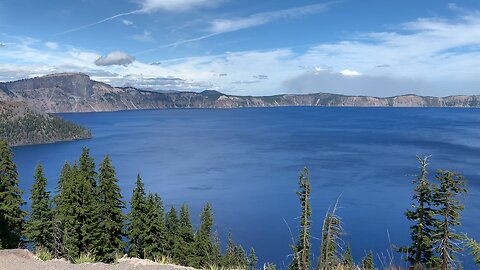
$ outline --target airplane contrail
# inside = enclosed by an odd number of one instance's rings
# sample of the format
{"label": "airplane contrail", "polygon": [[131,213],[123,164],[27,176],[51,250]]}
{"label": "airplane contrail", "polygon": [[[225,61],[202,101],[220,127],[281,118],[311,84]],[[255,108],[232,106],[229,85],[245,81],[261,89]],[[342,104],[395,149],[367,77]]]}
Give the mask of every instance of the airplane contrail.
{"label": "airplane contrail", "polygon": [[138,9],[140,10],[136,10],[124,13],[117,14],[113,16],[106,18],[96,22],[81,26],[74,28],[55,34],[55,36],[63,35],[81,30],[100,24],[117,18],[133,14],[137,14],[145,11],[142,9]]}
{"label": "airplane contrail", "polygon": [[206,35],[190,39],[178,41],[173,43],[163,45],[150,49],[142,51],[137,52],[132,55],[140,55],[151,52],[161,49],[173,47],[177,47],[176,46],[188,43],[201,40],[206,39],[210,37],[215,36],[220,34],[222,33],[214,33]]}

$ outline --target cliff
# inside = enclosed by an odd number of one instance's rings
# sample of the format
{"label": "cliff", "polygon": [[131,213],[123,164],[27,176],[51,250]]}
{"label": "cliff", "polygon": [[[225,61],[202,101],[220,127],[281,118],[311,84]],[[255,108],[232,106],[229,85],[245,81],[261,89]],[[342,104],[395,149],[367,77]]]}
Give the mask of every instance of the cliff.
{"label": "cliff", "polygon": [[129,87],[113,87],[107,84],[91,80],[87,75],[79,73],[62,73],[10,82],[0,83],[0,100],[9,101],[24,102],[46,112],[88,112],[145,109],[178,108],[231,108],[254,107],[299,106],[348,106],[371,107],[480,107],[480,95],[470,96],[429,97],[413,95],[405,95],[385,98],[364,96],[348,96],[324,93],[306,94],[287,94],[271,96],[236,96],[223,94],[219,92],[208,90],[200,93],[190,92],[163,92],[147,91]]}

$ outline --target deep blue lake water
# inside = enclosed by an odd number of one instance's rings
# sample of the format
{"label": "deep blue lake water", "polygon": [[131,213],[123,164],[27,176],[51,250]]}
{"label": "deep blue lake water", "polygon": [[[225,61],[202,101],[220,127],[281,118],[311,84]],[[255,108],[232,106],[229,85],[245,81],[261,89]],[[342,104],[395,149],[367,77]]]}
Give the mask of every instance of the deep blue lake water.
{"label": "deep blue lake water", "polygon": [[[304,166],[308,166],[312,185],[313,235],[319,237],[325,212],[341,194],[339,214],[342,218],[347,235],[343,238],[352,246],[355,259],[359,261],[368,249],[385,256],[389,248],[389,234],[391,243],[399,245],[409,244],[409,224],[402,213],[411,205],[412,180],[419,169],[415,155],[432,155],[430,170],[432,180],[435,169],[443,168],[461,172],[469,179],[469,192],[465,199],[466,209],[463,213],[463,226],[457,229],[480,240],[480,109],[416,108],[354,108],[287,107],[216,110],[198,109],[151,110],[99,113],[65,114],[65,118],[86,126],[92,130],[94,138],[90,140],[43,145],[19,147],[14,149],[21,179],[21,189],[30,190],[34,167],[39,160],[44,165],[52,191],[64,161],[73,161],[79,157],[83,146],[89,147],[97,163],[109,153],[117,170],[124,196],[129,201],[137,172],[141,174],[148,190],[159,193],[167,206],[186,203],[190,206],[194,223],[198,225],[198,215],[205,202],[210,202],[214,209],[216,227],[223,238],[231,231],[234,238],[247,249],[253,245],[262,261],[274,261],[279,267],[287,263],[291,238],[286,222],[296,233],[300,207],[294,191],[297,187],[298,175]],[[464,257],[466,269],[472,269],[471,257]],[[318,254],[318,240],[314,240],[314,252]]]}

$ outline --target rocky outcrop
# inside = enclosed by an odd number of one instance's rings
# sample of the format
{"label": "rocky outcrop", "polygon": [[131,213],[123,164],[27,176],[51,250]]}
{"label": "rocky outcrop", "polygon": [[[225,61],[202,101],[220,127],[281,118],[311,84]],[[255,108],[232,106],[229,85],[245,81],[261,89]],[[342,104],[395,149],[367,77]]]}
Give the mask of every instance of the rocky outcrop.
{"label": "rocky outcrop", "polygon": [[379,107],[480,107],[480,96],[425,97],[414,95],[405,95],[385,98],[362,96],[351,96],[323,93],[297,95],[291,94],[258,97],[248,96],[235,96],[223,94],[217,91],[207,90],[200,93],[190,92],[160,92],[140,90],[132,87],[113,87],[107,84],[91,80],[87,75],[78,73],[61,73],[46,76],[12,82],[0,83],[0,100],[25,102],[45,112],[88,112],[145,109],[178,108],[231,108],[254,107],[299,106],[344,106]]}

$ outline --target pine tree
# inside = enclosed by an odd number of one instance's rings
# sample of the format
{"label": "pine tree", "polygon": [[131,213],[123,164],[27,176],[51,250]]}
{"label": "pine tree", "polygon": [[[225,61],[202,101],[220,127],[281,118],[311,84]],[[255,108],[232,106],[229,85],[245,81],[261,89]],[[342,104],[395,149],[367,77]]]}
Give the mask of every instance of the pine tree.
{"label": "pine tree", "polygon": [[436,176],[437,179],[440,183],[440,187],[435,191],[434,198],[434,203],[438,208],[434,211],[438,218],[434,223],[434,230],[433,235],[435,235],[436,251],[440,254],[441,260],[441,269],[447,270],[455,267],[455,258],[454,253],[462,249],[459,247],[461,236],[455,232],[453,227],[461,225],[460,221],[460,213],[464,208],[458,197],[467,192],[466,187],[466,181],[462,176],[457,173],[444,170],[438,170]]}
{"label": "pine tree", "polygon": [[131,212],[129,214],[128,234],[129,246],[129,255],[133,257],[144,258],[145,245],[146,231],[146,215],[148,211],[146,203],[146,196],[143,183],[139,174],[137,178],[130,203]]}
{"label": "pine tree", "polygon": [[320,259],[317,266],[317,269],[334,269],[340,264],[341,260],[341,255],[339,251],[341,247],[341,236],[345,234],[341,225],[341,219],[336,213],[338,206],[338,200],[332,211],[327,213],[322,228],[321,248],[320,253]]}
{"label": "pine tree", "polygon": [[96,247],[100,245],[101,237],[101,229],[98,225],[101,221],[100,217],[101,215],[101,207],[98,200],[99,196],[98,195],[99,192],[97,182],[97,174],[95,170],[95,165],[94,160],[90,155],[89,149],[85,147],[82,151],[82,154],[79,160],[79,172],[78,176],[81,178],[81,182],[84,183],[82,195],[83,200],[83,204],[82,208],[86,211],[82,226],[82,239],[85,250],[84,252],[94,253],[96,256],[99,251]]}
{"label": "pine tree", "polygon": [[470,253],[473,257],[474,261],[477,266],[480,266],[480,243],[479,243],[473,239],[465,235],[466,245],[466,247],[470,249],[471,251],[471,253]]}
{"label": "pine tree", "polygon": [[310,257],[310,253],[311,245],[310,241],[311,235],[310,236],[311,224],[311,214],[310,197],[311,189],[309,180],[308,169],[305,167],[299,177],[299,185],[300,191],[295,192],[300,200],[302,212],[300,220],[300,228],[299,239],[296,246],[292,247],[294,253],[293,259],[290,265],[289,269],[303,270],[307,270],[311,267]]}
{"label": "pine tree", "polygon": [[347,247],[342,257],[342,262],[343,266],[347,269],[353,269],[354,265],[353,257],[352,254],[350,245],[347,245]]}
{"label": "pine tree", "polygon": [[405,214],[408,219],[416,223],[410,227],[411,231],[412,246],[406,250],[408,254],[408,260],[413,267],[416,268],[426,267],[431,268],[436,264],[436,259],[433,252],[432,232],[432,228],[434,221],[432,205],[434,186],[430,184],[427,178],[428,174],[427,170],[428,162],[428,157],[417,157],[420,164],[420,175],[413,182],[415,186],[413,198],[415,202],[413,206],[414,210],[408,210]]}
{"label": "pine tree", "polygon": [[158,194],[153,194],[149,193],[147,197],[147,201],[146,203],[148,211],[146,217],[146,226],[145,249],[145,258],[153,259],[157,256],[164,255],[168,247],[167,242],[167,236],[165,222],[164,217],[165,217],[163,204]]}
{"label": "pine tree", "polygon": [[232,237],[232,235],[230,231],[227,238],[227,247],[225,253],[225,255],[223,257],[223,261],[222,265],[226,268],[234,268],[238,266],[236,261],[236,247]]}
{"label": "pine tree", "polygon": [[67,258],[73,260],[83,254],[92,253],[96,252],[99,240],[98,227],[97,210],[93,208],[98,206],[92,190],[91,183],[85,175],[85,171],[80,171],[76,163],[75,163],[71,170],[70,174],[67,181],[62,183],[61,206],[59,210],[61,218],[63,222],[63,241],[65,249],[67,252]]}
{"label": "pine tree", "polygon": [[196,256],[193,262],[193,267],[205,267],[217,261],[217,255],[215,251],[215,246],[212,240],[213,216],[211,206],[207,203],[203,209],[201,213],[200,218],[201,223],[199,228],[195,236],[195,244]]}
{"label": "pine tree", "polygon": [[64,183],[68,181],[71,176],[71,168],[69,163],[65,162],[60,174],[55,191],[55,195],[53,199],[54,207],[52,210],[53,214],[52,229],[52,233],[53,241],[52,245],[53,253],[56,258],[62,257],[66,252],[64,244],[64,219],[63,212],[60,210],[68,206],[64,205],[62,201],[62,195],[64,187]]}
{"label": "pine tree", "polygon": [[169,211],[166,215],[165,224],[166,222],[167,242],[167,247],[168,247],[166,251],[168,256],[172,258],[177,259],[180,252],[178,243],[179,223],[177,212],[174,206],[171,206],[170,210]]}
{"label": "pine tree", "polygon": [[369,252],[366,256],[362,261],[362,269],[365,270],[371,270],[375,269],[375,268],[373,260],[373,253],[374,252],[370,251]]}
{"label": "pine tree", "polygon": [[45,248],[48,250],[52,250],[53,234],[52,236],[53,230],[52,224],[53,218],[53,214],[50,203],[50,192],[46,191],[47,184],[47,180],[44,175],[43,168],[39,163],[35,169],[34,182],[30,197],[31,205],[31,213],[26,225],[26,236],[29,241],[32,242],[34,248]]}
{"label": "pine tree", "polygon": [[25,213],[20,207],[25,204],[22,198],[23,193],[18,186],[18,173],[15,165],[12,160],[12,154],[10,149],[5,141],[0,139],[0,219],[0,241],[2,245],[2,248],[16,248],[22,245],[21,237],[24,226],[24,219]]}
{"label": "pine tree", "polygon": [[254,270],[258,269],[256,267],[258,261],[258,257],[257,257],[254,249],[253,246],[250,250],[248,258],[248,266],[247,270]]}
{"label": "pine tree", "polygon": [[180,214],[178,230],[178,239],[177,243],[179,247],[176,249],[180,252],[177,256],[178,262],[183,265],[188,265],[193,260],[194,254],[194,243],[195,239],[194,230],[190,218],[189,210],[187,205],[183,204],[181,207]]}
{"label": "pine tree", "polygon": [[81,200],[78,193],[79,178],[78,175],[78,167],[75,162],[68,174],[68,177],[60,180],[61,184],[61,193],[59,194],[58,213],[58,217],[62,224],[63,230],[62,246],[66,253],[66,257],[70,260],[77,258],[82,250],[80,243],[82,235],[80,234],[81,222],[78,217],[82,211],[81,208]]}
{"label": "pine tree", "polygon": [[124,222],[125,218],[121,210],[125,208],[125,204],[118,185],[118,179],[115,178],[116,173],[114,168],[111,164],[109,156],[106,156],[100,164],[99,173],[99,185],[98,190],[99,210],[101,211],[99,229],[100,227],[100,240],[97,249],[97,253],[101,261],[108,262],[112,262],[114,259],[116,254],[123,253],[124,248],[124,244],[122,239],[125,234],[124,229]]}
{"label": "pine tree", "polygon": [[87,181],[89,181],[92,189],[93,190],[96,188],[97,184],[96,177],[97,179],[97,174],[95,171],[95,165],[94,160],[90,155],[90,151],[88,148],[84,147],[82,150],[82,154],[79,160],[79,171],[82,172]]}

